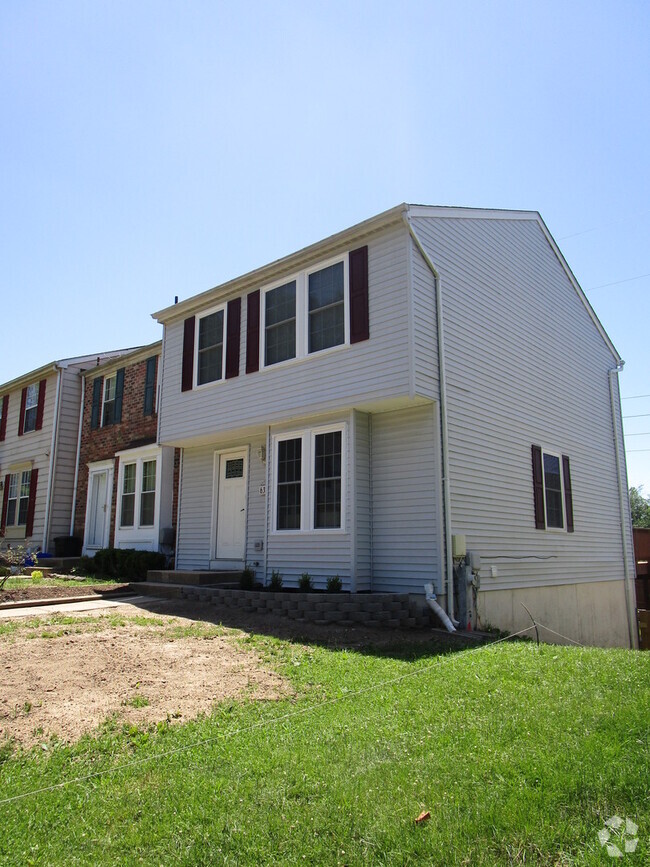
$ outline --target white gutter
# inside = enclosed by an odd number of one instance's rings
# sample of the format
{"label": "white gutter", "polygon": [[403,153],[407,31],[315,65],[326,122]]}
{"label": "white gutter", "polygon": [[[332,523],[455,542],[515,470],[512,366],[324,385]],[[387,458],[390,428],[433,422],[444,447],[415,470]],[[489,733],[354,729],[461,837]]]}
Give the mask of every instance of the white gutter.
{"label": "white gutter", "polygon": [[50,453],[49,470],[45,506],[45,513],[43,539],[41,549],[43,551],[47,551],[47,543],[49,535],[49,526],[51,514],[51,501],[56,450],[58,442],[58,432],[60,412],[60,392],[62,371],[59,367],[57,370],[57,381],[54,408],[55,406]]}
{"label": "white gutter", "polygon": [[81,378],[81,398],[79,416],[78,434],[77,443],[73,489],[73,495],[69,536],[74,536],[75,513],[76,508],[80,453],[82,432],[83,415],[84,409],[86,379],[82,370],[79,374]]}
{"label": "white gutter", "polygon": [[446,600],[446,610],[452,621],[454,613],[452,544],[451,521],[451,505],[449,477],[448,430],[445,356],[444,345],[444,330],[440,275],[423,246],[410,221],[408,208],[403,214],[403,218],[412,239],[434,277],[436,307],[440,400],[440,411],[442,458],[443,515],[446,555],[444,588]]}
{"label": "white gutter", "polygon": [[628,550],[628,539],[625,527],[631,526],[631,519],[629,507],[629,496],[626,488],[623,484],[623,470],[627,481],[627,472],[624,463],[625,459],[621,455],[621,443],[622,433],[619,429],[617,409],[620,409],[620,402],[615,394],[614,379],[623,368],[623,361],[614,368],[608,371],[614,437],[617,479],[618,483],[621,535],[623,551],[624,571],[624,582],[629,635],[631,648],[638,649],[637,618],[635,600],[636,596],[633,584],[634,578],[631,573]]}

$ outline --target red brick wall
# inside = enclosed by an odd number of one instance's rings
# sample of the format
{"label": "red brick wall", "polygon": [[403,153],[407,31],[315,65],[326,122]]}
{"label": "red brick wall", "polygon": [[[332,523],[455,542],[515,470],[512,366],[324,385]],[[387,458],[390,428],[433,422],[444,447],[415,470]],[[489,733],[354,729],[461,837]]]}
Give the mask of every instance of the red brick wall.
{"label": "red brick wall", "polygon": [[[118,463],[115,452],[155,442],[157,431],[157,413],[148,416],[144,416],[144,395],[147,359],[125,367],[122,413],[121,423],[91,429],[91,421],[94,377],[90,374],[86,377],[75,513],[75,534],[83,539],[88,485],[88,463],[106,460],[115,459],[111,516],[110,545],[114,540],[115,516],[117,497]],[[176,498],[178,471],[176,454],[174,465],[174,498]],[[176,524],[176,506],[174,501],[172,524]]]}

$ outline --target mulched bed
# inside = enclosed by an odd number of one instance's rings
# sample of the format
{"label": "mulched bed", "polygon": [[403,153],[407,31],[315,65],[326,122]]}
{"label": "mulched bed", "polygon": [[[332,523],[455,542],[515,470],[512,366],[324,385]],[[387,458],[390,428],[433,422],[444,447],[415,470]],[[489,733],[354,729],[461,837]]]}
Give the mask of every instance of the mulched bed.
{"label": "mulched bed", "polygon": [[96,596],[100,598],[110,598],[114,595],[123,593],[128,587],[128,583],[108,586],[100,584],[92,585],[82,584],[71,580],[67,586],[39,586],[0,590],[0,604],[43,599],[64,598],[82,596]]}

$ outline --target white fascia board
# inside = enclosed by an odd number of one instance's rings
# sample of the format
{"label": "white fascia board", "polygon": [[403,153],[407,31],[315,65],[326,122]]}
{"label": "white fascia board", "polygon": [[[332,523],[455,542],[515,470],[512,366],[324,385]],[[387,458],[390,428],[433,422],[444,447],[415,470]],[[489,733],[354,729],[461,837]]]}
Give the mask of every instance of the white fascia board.
{"label": "white fascia board", "polygon": [[271,282],[284,273],[300,270],[318,258],[323,258],[338,252],[346,246],[351,246],[366,237],[402,221],[402,216],[407,208],[406,204],[402,204],[291,254],[183,301],[165,308],[152,314],[152,318],[164,324],[168,323],[218,303],[229,295],[240,293],[247,288],[258,287]]}

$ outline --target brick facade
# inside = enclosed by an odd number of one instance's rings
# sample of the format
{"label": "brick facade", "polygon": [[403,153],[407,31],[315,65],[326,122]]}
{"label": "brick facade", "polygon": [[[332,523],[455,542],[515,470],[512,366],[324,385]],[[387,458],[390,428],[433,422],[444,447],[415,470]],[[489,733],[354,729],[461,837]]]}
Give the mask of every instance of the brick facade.
{"label": "brick facade", "polygon": [[[114,459],[113,488],[111,502],[110,544],[114,545],[119,461],[116,452],[156,443],[158,417],[154,407],[153,415],[144,415],[147,357],[130,364],[124,359],[124,380],[121,421],[107,426],[100,425],[93,430],[91,423],[93,400],[93,383],[102,373],[89,371],[86,376],[75,512],[75,535],[83,538],[86,512],[88,487],[88,464],[96,462]],[[178,450],[176,450],[174,465],[174,505],[172,514],[173,527],[176,523],[176,501],[178,482]],[[154,394],[157,387],[160,358],[159,354],[157,358]],[[114,364],[105,374],[110,377],[118,367]]]}

